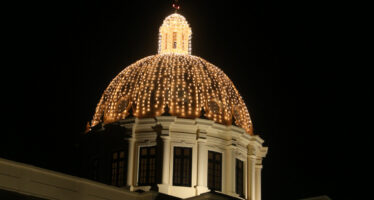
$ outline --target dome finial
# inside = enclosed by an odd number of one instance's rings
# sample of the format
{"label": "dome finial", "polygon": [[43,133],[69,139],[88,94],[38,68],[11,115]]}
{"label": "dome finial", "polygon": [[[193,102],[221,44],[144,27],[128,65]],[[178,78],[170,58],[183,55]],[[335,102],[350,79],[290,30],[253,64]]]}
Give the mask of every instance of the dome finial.
{"label": "dome finial", "polygon": [[177,12],[180,8],[179,1],[178,0],[174,0],[172,5],[175,10],[175,13],[177,13]]}
{"label": "dome finial", "polygon": [[[190,27],[186,19],[181,15],[177,13],[173,13],[165,18],[159,30],[159,36],[158,53],[161,54],[167,53],[178,54],[191,54],[191,42],[192,32]],[[179,5],[173,4],[173,8],[174,7],[179,9]]]}

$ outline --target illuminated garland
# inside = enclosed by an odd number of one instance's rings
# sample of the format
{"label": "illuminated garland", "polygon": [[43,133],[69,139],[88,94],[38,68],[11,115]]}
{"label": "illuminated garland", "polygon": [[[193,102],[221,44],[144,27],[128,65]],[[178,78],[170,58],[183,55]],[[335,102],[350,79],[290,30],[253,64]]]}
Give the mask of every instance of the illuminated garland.
{"label": "illuminated garland", "polygon": [[[246,106],[242,98],[232,82],[219,68],[199,57],[190,55],[190,44],[192,32],[183,16],[177,14],[173,14],[165,19],[163,24],[160,28],[159,51],[158,55],[150,56],[142,59],[127,67],[114,78],[105,91],[98,104],[92,122],[91,126],[95,126],[101,122],[105,123],[109,123],[124,119],[132,112],[135,117],[144,118],[159,116],[165,112],[167,106],[169,114],[175,116],[183,118],[197,118],[202,116],[202,108],[205,112],[204,117],[213,120],[218,123],[230,126],[233,122],[244,129],[252,135],[252,123]],[[168,43],[166,37],[162,37],[167,33],[169,34],[176,32],[177,38],[175,38]],[[163,43],[167,46],[163,50]],[[174,46],[173,42],[178,43]]]}
{"label": "illuminated garland", "polygon": [[161,54],[165,53],[186,54],[191,54],[192,47],[191,46],[192,32],[190,27],[188,23],[184,17],[179,14],[175,13],[165,18],[162,25],[159,30],[159,38],[158,53]]}

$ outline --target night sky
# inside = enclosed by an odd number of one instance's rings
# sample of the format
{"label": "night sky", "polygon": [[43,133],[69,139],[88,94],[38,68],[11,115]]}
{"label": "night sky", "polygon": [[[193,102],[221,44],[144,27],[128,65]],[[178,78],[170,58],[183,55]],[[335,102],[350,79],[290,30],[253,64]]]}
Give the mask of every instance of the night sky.
{"label": "night sky", "polygon": [[[342,198],[340,175],[344,174],[341,159],[345,154],[340,153],[344,134],[346,130],[342,128],[342,110],[339,104],[339,75],[330,59],[332,45],[329,21],[323,17],[326,13],[322,6],[304,2],[264,1],[241,1],[183,0],[181,4],[181,14],[185,16],[192,29],[192,54],[203,58],[221,68],[234,83],[246,102],[254,124],[254,131],[264,139],[270,151],[264,160],[263,177],[263,200],[284,199],[294,200],[321,195],[327,195],[334,199]],[[158,29],[165,17],[173,12],[171,1],[163,0],[128,1],[92,0],[88,1],[68,1],[30,2],[8,15],[4,37],[7,49],[5,56],[10,62],[2,65],[3,109],[2,139],[0,145],[0,157],[72,174],[77,174],[75,148],[76,136],[83,132],[87,121],[90,121],[101,95],[112,79],[127,66],[144,57],[157,53]]]}

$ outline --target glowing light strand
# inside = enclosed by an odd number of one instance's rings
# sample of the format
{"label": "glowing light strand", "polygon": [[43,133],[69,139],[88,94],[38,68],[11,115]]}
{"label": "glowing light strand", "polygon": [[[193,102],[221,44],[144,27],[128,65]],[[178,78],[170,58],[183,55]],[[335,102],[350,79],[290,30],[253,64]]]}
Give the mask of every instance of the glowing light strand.
{"label": "glowing light strand", "polygon": [[[202,108],[206,111],[206,117],[222,124],[231,125],[233,116],[235,119],[235,124],[243,128],[250,133],[252,132],[252,125],[247,108],[241,96],[229,78],[217,67],[198,57],[190,55],[159,54],[154,56],[146,57],[124,69],[109,85],[105,91],[97,107],[92,123],[93,126],[101,122],[109,123],[126,118],[130,109],[133,109],[134,116],[141,118],[158,116],[162,115],[167,103],[172,115],[185,118],[195,118],[200,117]],[[119,106],[125,98],[129,105],[121,113]]]}
{"label": "glowing light strand", "polygon": [[[205,109],[205,117],[219,123],[227,125],[231,125],[234,118],[235,124],[245,129],[248,133],[252,134],[253,128],[249,113],[243,99],[230,79],[226,76],[222,70],[201,58],[191,55],[191,39],[192,31],[184,17],[176,13],[166,17],[160,29],[158,55],[149,56],[138,61],[126,68],[114,78],[104,92],[96,108],[94,116],[90,125],[95,126],[101,122],[106,123],[114,122],[127,117],[131,111],[135,117],[142,118],[159,116],[164,113],[166,105],[169,107],[169,113],[172,115],[185,118],[194,118],[201,117],[201,110]],[[188,43],[188,49],[184,46]]]}

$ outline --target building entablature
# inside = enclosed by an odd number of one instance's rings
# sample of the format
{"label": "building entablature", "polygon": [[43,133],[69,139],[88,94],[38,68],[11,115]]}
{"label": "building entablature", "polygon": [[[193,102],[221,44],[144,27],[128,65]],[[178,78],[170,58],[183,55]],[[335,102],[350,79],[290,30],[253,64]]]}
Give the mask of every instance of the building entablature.
{"label": "building entablature", "polygon": [[[252,171],[251,167],[255,167],[261,164],[263,158],[266,154],[267,148],[262,146],[263,141],[258,135],[250,135],[242,128],[234,126],[226,126],[207,119],[192,119],[180,118],[173,116],[159,116],[154,118],[140,118],[122,120],[118,121],[114,126],[124,127],[125,135],[123,140],[128,142],[126,148],[124,157],[128,158],[128,164],[127,180],[126,184],[131,191],[142,190],[147,191],[155,189],[162,193],[180,198],[189,198],[212,190],[235,197],[247,197],[249,189],[249,184],[256,184],[255,179],[258,175],[259,171]],[[148,162],[156,162],[155,167],[161,172],[148,172],[149,169],[154,167],[147,168]],[[156,173],[155,177],[152,182],[146,181],[149,177],[149,173]],[[238,177],[243,181],[237,182]],[[212,179],[212,172],[216,178]],[[109,124],[104,126],[110,128]],[[180,151],[185,152],[180,155]],[[239,173],[235,171],[243,170]],[[220,174],[217,173],[219,168]],[[214,181],[215,187],[212,186]],[[243,189],[237,190],[238,187]],[[96,133],[88,133],[92,135]],[[236,184],[240,184],[237,188]]]}

